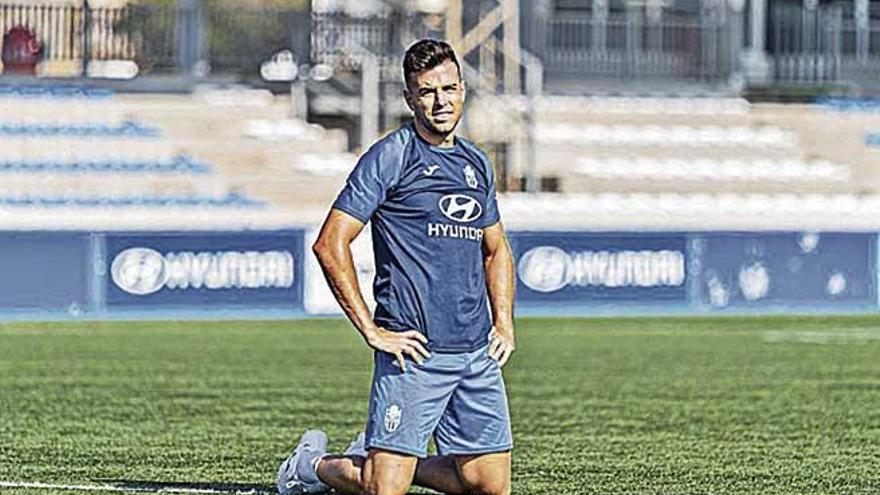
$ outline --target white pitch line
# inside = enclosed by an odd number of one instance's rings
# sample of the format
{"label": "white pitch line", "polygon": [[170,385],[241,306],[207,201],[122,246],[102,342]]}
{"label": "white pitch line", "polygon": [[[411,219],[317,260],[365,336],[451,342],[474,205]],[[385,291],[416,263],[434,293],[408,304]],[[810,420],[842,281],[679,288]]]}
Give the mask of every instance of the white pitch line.
{"label": "white pitch line", "polygon": [[147,486],[134,486],[130,487],[111,485],[77,485],[55,484],[35,482],[10,482],[0,481],[0,488],[19,489],[48,489],[74,491],[95,491],[133,493],[204,494],[224,494],[247,495],[273,493],[268,491],[255,489],[245,490],[228,490],[205,488],[191,488],[167,486],[155,488],[151,488]]}

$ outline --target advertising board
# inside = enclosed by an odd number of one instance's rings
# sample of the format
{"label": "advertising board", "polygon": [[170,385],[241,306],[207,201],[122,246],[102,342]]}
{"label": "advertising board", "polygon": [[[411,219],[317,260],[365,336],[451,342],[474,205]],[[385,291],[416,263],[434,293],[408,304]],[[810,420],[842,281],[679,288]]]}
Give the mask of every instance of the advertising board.
{"label": "advertising board", "polygon": [[876,301],[876,235],[848,233],[782,232],[778,233],[712,233],[701,235],[699,242],[699,299],[702,304],[715,308],[771,305],[810,305],[827,306],[845,304],[869,304]]}
{"label": "advertising board", "polygon": [[119,307],[245,307],[300,308],[302,301],[302,267],[303,233],[298,230],[284,231],[198,232],[156,232],[137,234],[105,234],[105,305],[110,310]]}
{"label": "advertising board", "polygon": [[0,309],[60,312],[77,315],[90,309],[93,278],[93,265],[91,257],[91,236],[86,233],[64,233],[2,232],[0,238]]}
{"label": "advertising board", "polygon": [[[733,309],[751,310],[861,308],[876,307],[878,299],[878,236],[871,233],[767,232],[659,233],[552,231],[514,231],[508,233],[514,254],[518,308],[556,314],[637,314],[640,309],[679,312]],[[280,230],[279,231],[91,233],[85,232],[3,232],[0,236],[0,311],[40,314],[95,315],[121,315],[130,310],[138,312],[215,309],[238,311],[270,309],[320,315],[340,314],[340,310],[310,249],[318,231]],[[365,229],[351,246],[360,286],[370,309],[374,307],[372,284],[375,270],[369,229]]]}
{"label": "advertising board", "polygon": [[510,232],[509,237],[515,258],[517,278],[517,301],[529,304],[567,304],[644,303],[685,302],[687,276],[687,240],[684,234],[654,234],[575,232]]}

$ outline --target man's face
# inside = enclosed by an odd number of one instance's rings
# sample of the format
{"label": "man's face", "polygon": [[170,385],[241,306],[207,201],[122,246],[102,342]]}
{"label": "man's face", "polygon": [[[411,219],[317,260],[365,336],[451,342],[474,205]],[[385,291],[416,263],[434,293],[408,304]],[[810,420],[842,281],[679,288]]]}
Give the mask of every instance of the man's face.
{"label": "man's face", "polygon": [[405,98],[409,107],[414,113],[415,118],[422,128],[436,135],[448,135],[454,130],[461,118],[465,94],[464,85],[460,78],[456,64],[449,59],[437,66],[411,75],[407,85]]}

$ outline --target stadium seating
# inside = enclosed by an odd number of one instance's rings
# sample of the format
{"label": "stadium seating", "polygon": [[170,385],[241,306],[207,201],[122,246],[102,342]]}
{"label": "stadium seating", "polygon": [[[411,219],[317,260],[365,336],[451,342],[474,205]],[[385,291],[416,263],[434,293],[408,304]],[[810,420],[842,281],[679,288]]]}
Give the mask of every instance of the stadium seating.
{"label": "stadium seating", "polygon": [[302,153],[291,157],[290,165],[290,169],[296,172],[303,173],[315,176],[343,176],[348,174],[352,169],[358,158],[356,155],[349,153]]}
{"label": "stadium seating", "polygon": [[[540,178],[554,178],[559,195],[502,195],[501,207],[510,222],[521,228],[549,225],[610,228],[619,225],[712,225],[716,218],[744,225],[748,217],[760,224],[768,212],[778,212],[781,217],[807,214],[859,223],[847,208],[876,212],[880,202],[864,189],[874,174],[873,135],[880,126],[880,112],[828,110],[834,102],[808,105],[751,104],[742,99],[702,95],[692,96],[652,95],[644,96],[547,96],[534,99],[535,170]],[[349,152],[346,134],[292,118],[289,98],[255,90],[203,88],[190,95],[89,94],[88,90],[16,90],[0,86],[0,113],[7,123],[0,127],[0,209],[39,210],[94,212],[83,218],[121,209],[143,221],[153,210],[158,223],[170,212],[224,210],[261,211],[248,222],[318,223],[359,155]],[[472,139],[486,143],[481,126],[524,134],[526,101],[499,97],[492,109],[476,102],[464,129]],[[509,150],[508,177],[524,173],[525,155],[515,147]]]}
{"label": "stadium seating", "polygon": [[836,111],[845,112],[876,112],[880,111],[880,98],[865,98],[843,97],[819,97],[814,101],[817,106]]}
{"label": "stadium seating", "polygon": [[62,85],[58,84],[44,85],[6,84],[0,84],[0,98],[6,99],[11,98],[38,99],[92,99],[97,100],[109,98],[114,94],[113,90],[82,85]]}
{"label": "stadium seating", "polygon": [[764,148],[793,148],[796,143],[795,136],[776,127],[751,128],[744,126],[729,127],[711,126],[696,127],[677,125],[600,125],[544,124],[537,127],[536,136],[539,141],[549,143],[571,143],[585,145],[640,147],[699,147]]}
{"label": "stadium seating", "polygon": [[322,135],[323,129],[319,126],[312,124],[308,124],[300,120],[290,119],[271,120],[267,119],[254,119],[246,122],[244,133],[245,136],[268,141],[281,141],[289,139],[306,138],[318,138]]}
{"label": "stadium seating", "polygon": [[76,174],[93,173],[116,174],[184,174],[202,175],[213,173],[213,166],[198,161],[188,156],[180,155],[166,160],[93,159],[79,160],[62,160],[16,161],[0,160],[0,173],[55,173]]}
{"label": "stadium seating", "polygon": [[238,193],[231,192],[224,197],[219,198],[193,195],[170,195],[126,196],[116,197],[104,195],[82,196],[0,196],[0,205],[16,207],[35,207],[39,208],[64,207],[163,207],[167,206],[178,207],[208,207],[261,208],[266,206],[265,202],[248,197]]}
{"label": "stadium seating", "polygon": [[551,112],[557,113],[563,111],[578,115],[667,115],[740,116],[747,115],[750,109],[750,105],[747,100],[740,98],[700,97],[685,97],[669,95],[640,97],[632,96],[541,96],[536,99],[535,108],[538,113]]}
{"label": "stadium seating", "polygon": [[[554,96],[535,98],[532,115],[535,163],[533,169],[542,181],[567,194],[646,194],[650,195],[681,194],[688,198],[726,194],[742,195],[765,194],[774,198],[818,194],[836,198],[848,194],[864,195],[876,173],[876,158],[869,149],[873,141],[870,134],[880,127],[880,112],[866,111],[873,105],[862,99],[854,111],[837,111],[850,101],[829,100],[810,104],[749,103],[739,98],[682,95],[612,96]],[[513,149],[512,168],[506,173],[513,176],[528,168],[526,155]],[[481,135],[480,122],[472,120],[476,135]],[[498,123],[489,118],[490,125],[498,128]],[[637,199],[644,204],[646,196]]]}
{"label": "stadium seating", "polygon": [[804,162],[798,160],[776,161],[765,159],[747,161],[734,159],[717,160],[705,159],[657,159],[649,157],[620,157],[600,160],[583,157],[577,160],[575,171],[583,175],[609,179],[640,179],[702,181],[757,181],[800,182],[844,182],[850,179],[850,170],[846,167],[825,161]]}
{"label": "stadium seating", "polygon": [[[343,175],[357,159],[346,152],[348,145],[345,134],[292,118],[287,97],[276,97],[264,90],[199,88],[193,95],[121,94],[79,86],[30,86],[0,85],[0,217],[8,224],[29,221],[66,228],[85,222],[115,226],[159,225],[182,221],[184,225],[215,223],[221,227],[236,225],[284,225],[305,215],[316,218]],[[261,212],[256,217],[238,212]],[[51,208],[52,215],[37,214]],[[235,211],[234,216],[216,212]],[[273,213],[278,208],[286,210],[283,214]]]}
{"label": "stadium seating", "polygon": [[808,215],[814,225],[832,230],[849,229],[871,224],[880,213],[880,195],[834,194],[801,194],[787,193],[773,194],[701,193],[689,194],[667,193],[531,194],[522,193],[502,195],[499,206],[506,216],[506,224],[511,228],[534,228],[539,217],[543,226],[556,228],[577,229],[588,225],[594,228],[659,228],[734,229],[738,227],[759,228],[782,228],[801,225],[804,217]]}
{"label": "stadium seating", "polygon": [[86,138],[99,137],[135,137],[150,138],[159,136],[158,129],[133,121],[125,121],[117,124],[97,123],[71,124],[67,123],[34,123],[0,122],[0,136],[78,137]]}
{"label": "stadium seating", "polygon": [[57,174],[53,173],[16,173],[4,174],[0,173],[0,196],[20,197],[25,196],[93,196],[99,194],[103,197],[147,196],[160,194],[177,195],[195,195],[215,197],[223,197],[231,191],[226,183],[214,177],[205,177],[182,174],[160,174],[153,176],[149,174],[118,174],[110,175],[98,173]]}

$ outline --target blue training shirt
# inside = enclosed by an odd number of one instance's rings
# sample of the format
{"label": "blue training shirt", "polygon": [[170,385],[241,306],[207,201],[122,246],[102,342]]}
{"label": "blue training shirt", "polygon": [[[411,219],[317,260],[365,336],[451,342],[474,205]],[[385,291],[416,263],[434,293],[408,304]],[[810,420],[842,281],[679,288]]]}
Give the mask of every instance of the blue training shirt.
{"label": "blue training shirt", "polygon": [[428,349],[437,352],[470,352],[487,344],[491,326],[482,251],[483,228],[499,222],[493,170],[488,157],[473,144],[457,137],[454,146],[446,148],[431,145],[418,135],[409,123],[377,142],[359,160],[333,206],[365,223],[371,220],[375,266],[374,294],[377,305],[374,316],[375,323],[393,331],[418,330],[428,338]]}

